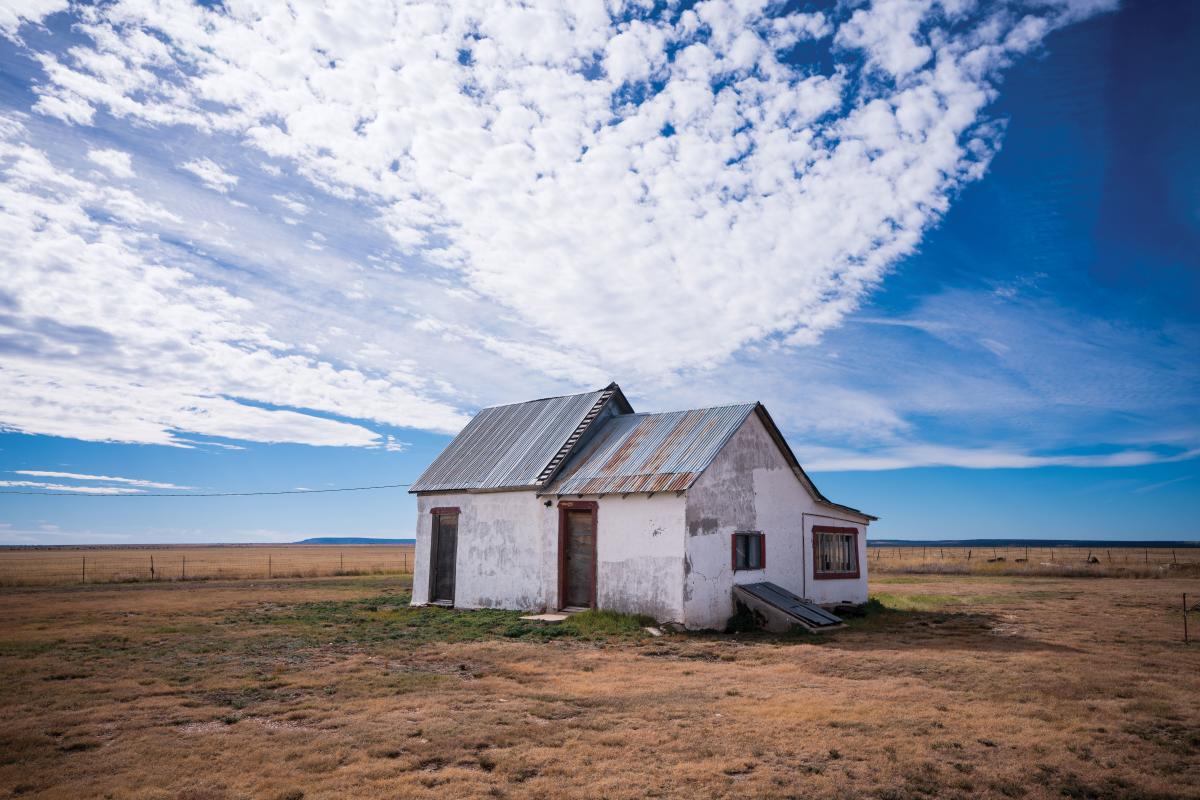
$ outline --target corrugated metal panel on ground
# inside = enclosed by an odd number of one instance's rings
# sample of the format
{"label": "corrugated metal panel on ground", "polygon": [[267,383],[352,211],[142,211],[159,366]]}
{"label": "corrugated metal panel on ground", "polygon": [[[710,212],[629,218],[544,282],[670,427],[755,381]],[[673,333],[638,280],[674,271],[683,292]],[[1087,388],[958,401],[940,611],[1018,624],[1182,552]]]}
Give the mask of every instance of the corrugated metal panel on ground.
{"label": "corrugated metal panel on ground", "polygon": [[755,403],[712,408],[653,414],[632,414],[616,416],[604,422],[589,444],[566,463],[557,479],[542,493],[564,495],[581,495],[675,491],[687,489],[713,460],[725,443],[755,409]]}
{"label": "corrugated metal panel on ground", "polygon": [[409,492],[473,489],[497,489],[537,485],[539,476],[600,400],[612,395],[611,388],[598,391],[482,409],[410,487]]}
{"label": "corrugated metal panel on ground", "polygon": [[755,583],[735,586],[735,593],[746,593],[759,600],[794,618],[801,624],[812,629],[828,628],[843,625],[842,619],[831,613],[775,584],[768,582]]}

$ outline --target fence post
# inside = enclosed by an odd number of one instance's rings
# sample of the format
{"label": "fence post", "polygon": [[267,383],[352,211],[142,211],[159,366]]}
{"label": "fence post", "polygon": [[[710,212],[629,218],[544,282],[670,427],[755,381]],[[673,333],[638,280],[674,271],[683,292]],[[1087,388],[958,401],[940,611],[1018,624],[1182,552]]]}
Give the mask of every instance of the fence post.
{"label": "fence post", "polygon": [[272,557],[269,553],[268,558],[268,578],[271,578],[273,573],[272,564]]}
{"label": "fence post", "polygon": [[155,569],[153,555],[152,553],[150,556],[150,579],[153,581],[155,578]]}
{"label": "fence post", "polygon": [[81,573],[81,582],[86,583],[86,556],[82,556]]}
{"label": "fence post", "polygon": [[181,580],[186,580],[186,555],[182,556],[181,576]]}
{"label": "fence post", "polygon": [[339,573],[344,573],[344,554],[339,551]]}
{"label": "fence post", "polygon": [[1183,592],[1183,613],[1184,639],[1185,645],[1189,643],[1188,626],[1188,615],[1187,594]]}

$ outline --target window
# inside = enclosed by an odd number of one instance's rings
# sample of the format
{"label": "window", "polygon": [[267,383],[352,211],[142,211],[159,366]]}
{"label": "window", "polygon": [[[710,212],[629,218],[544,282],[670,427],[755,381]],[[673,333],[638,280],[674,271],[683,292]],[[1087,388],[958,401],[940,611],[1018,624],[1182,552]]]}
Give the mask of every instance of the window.
{"label": "window", "polygon": [[858,529],[849,527],[813,526],[814,578],[821,579],[859,578],[858,553]]}
{"label": "window", "polygon": [[733,545],[732,566],[734,571],[745,570],[756,570],[765,568],[765,536],[760,532],[734,532],[732,541]]}

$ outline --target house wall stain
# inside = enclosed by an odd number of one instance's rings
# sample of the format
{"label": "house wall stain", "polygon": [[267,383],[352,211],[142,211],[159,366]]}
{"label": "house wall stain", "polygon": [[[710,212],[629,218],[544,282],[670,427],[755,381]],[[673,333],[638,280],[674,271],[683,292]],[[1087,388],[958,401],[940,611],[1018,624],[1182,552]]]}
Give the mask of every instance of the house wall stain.
{"label": "house wall stain", "polygon": [[[811,525],[804,522],[810,513],[835,514],[817,505],[756,415],[746,420],[687,494],[687,562],[690,566],[685,576],[685,625],[690,628],[722,628],[734,610],[732,591],[735,584],[769,581],[818,602],[866,601],[865,563],[861,580],[811,581]],[[732,564],[733,534],[737,531],[761,531],[765,536],[766,568],[734,572]]]}

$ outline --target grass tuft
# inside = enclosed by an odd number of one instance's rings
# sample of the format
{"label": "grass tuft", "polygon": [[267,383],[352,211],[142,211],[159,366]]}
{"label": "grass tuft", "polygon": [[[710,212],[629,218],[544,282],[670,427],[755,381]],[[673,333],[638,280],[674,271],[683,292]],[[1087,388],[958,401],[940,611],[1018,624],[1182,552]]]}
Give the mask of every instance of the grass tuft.
{"label": "grass tuft", "polygon": [[561,625],[564,630],[585,638],[601,636],[625,636],[642,634],[644,627],[655,625],[655,620],[649,616],[636,614],[626,614],[609,610],[592,609],[570,615]]}

